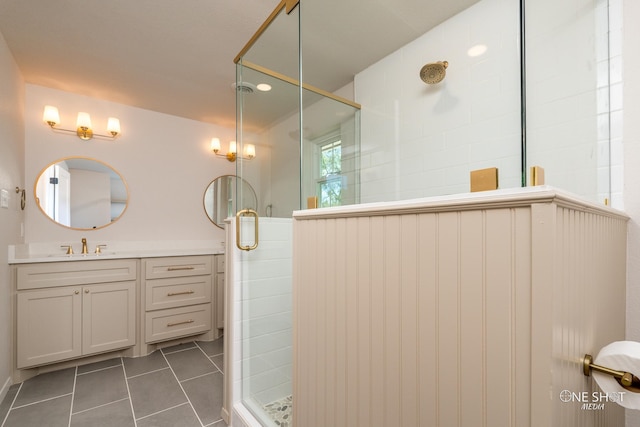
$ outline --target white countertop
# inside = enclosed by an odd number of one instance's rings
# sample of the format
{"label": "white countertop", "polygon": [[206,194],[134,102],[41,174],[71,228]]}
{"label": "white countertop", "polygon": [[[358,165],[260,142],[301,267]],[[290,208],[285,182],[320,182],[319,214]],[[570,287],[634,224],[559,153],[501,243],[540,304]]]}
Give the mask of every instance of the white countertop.
{"label": "white countertop", "polygon": [[[89,254],[81,254],[82,243],[78,242],[66,242],[59,242],[30,243],[19,245],[10,245],[8,249],[8,264],[15,264],[78,261],[108,259],[119,259],[142,258],[178,256],[209,255],[224,254],[224,242],[198,241],[154,241],[132,242],[104,242],[100,241],[88,242]],[[61,245],[73,245],[74,254],[66,255],[66,248],[61,248]],[[100,254],[94,254],[95,248],[97,244],[106,245]]]}

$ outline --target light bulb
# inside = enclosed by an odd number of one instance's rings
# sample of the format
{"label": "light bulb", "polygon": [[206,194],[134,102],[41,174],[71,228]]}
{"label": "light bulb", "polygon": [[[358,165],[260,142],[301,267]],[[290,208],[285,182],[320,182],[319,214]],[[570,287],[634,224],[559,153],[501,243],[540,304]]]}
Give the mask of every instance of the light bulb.
{"label": "light bulb", "polygon": [[247,144],[245,148],[245,155],[250,159],[254,158],[256,153],[255,148],[256,147],[252,144]]}
{"label": "light bulb", "polygon": [[216,153],[220,150],[221,147],[219,138],[212,138],[211,140],[210,147],[213,152]]}
{"label": "light bulb", "polygon": [[59,114],[57,107],[49,105],[46,105],[44,109],[43,118],[44,121],[52,127],[53,127],[57,124],[60,123],[60,119]]}
{"label": "light bulb", "polygon": [[108,121],[107,129],[110,134],[115,137],[116,135],[120,134],[121,131],[119,119],[114,117],[110,117],[109,116]]}
{"label": "light bulb", "polygon": [[84,112],[79,112],[77,118],[77,126],[78,128],[82,128],[91,129],[91,121],[90,116],[88,113]]}

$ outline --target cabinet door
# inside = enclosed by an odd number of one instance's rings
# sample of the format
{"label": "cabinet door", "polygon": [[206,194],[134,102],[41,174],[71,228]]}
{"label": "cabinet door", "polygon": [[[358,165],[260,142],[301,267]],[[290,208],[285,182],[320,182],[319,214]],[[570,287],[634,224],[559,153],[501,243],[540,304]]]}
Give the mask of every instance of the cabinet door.
{"label": "cabinet door", "polygon": [[83,305],[82,322],[83,326],[82,335],[82,355],[108,351],[135,345],[135,281],[128,281],[86,286],[82,288]]}
{"label": "cabinet door", "polygon": [[22,368],[39,365],[76,357],[81,355],[81,310],[82,298],[80,294],[80,287],[68,287],[33,291],[18,292],[17,298],[17,367]]}

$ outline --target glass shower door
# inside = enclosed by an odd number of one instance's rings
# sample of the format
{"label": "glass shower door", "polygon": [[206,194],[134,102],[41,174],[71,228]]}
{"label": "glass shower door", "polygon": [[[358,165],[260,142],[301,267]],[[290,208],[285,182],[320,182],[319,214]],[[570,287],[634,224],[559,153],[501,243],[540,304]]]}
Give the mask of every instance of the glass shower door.
{"label": "glass shower door", "polygon": [[[240,271],[240,299],[238,303],[241,313],[241,383],[243,404],[263,426],[287,426],[292,417],[292,318],[292,212],[300,208],[300,143],[288,134],[291,129],[298,129],[297,101],[299,92],[296,86],[245,66],[241,62],[238,66],[238,82],[249,83],[253,86],[266,83],[277,93],[280,100],[287,99],[294,104],[284,124],[276,125],[261,133],[251,132],[241,127],[238,133],[238,145],[237,174],[254,187],[258,196],[258,208],[255,213],[238,206],[239,212],[236,222],[236,234]],[[252,114],[259,115],[260,101],[254,94],[238,91],[239,121],[246,124],[251,121]],[[255,147],[255,157],[250,160],[246,154],[249,146]],[[238,200],[243,200],[242,188],[238,188]],[[286,150],[276,143],[286,143]]]}
{"label": "glass shower door", "polygon": [[[237,244],[234,250],[239,261],[235,264],[238,269],[235,306],[241,313],[238,325],[240,330],[239,361],[240,380],[235,383],[241,387],[240,397],[243,407],[250,412],[258,424],[252,425],[292,427],[293,320],[292,305],[292,212],[300,208],[300,171],[301,167],[299,61],[299,13],[297,8],[288,15],[282,9],[249,51],[244,53],[237,63],[236,87],[237,91],[237,147],[236,174],[251,185],[256,192],[259,203],[256,212],[242,211],[242,205],[235,210],[241,212],[235,223]],[[274,51],[275,43],[271,41],[272,35],[279,39],[283,33],[290,34],[291,45],[278,43],[277,49],[279,59],[263,53]],[[238,200],[243,200],[242,188],[237,188]],[[256,153],[251,159],[249,153]]]}

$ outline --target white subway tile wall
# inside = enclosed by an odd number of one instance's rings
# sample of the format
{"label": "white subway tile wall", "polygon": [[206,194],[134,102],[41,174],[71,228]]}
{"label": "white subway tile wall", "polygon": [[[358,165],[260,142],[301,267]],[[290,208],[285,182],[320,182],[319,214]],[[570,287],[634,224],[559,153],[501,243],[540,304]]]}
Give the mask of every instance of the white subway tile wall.
{"label": "white subway tile wall", "polygon": [[[243,396],[252,400],[258,408],[292,394],[292,219],[286,219],[261,217],[259,227],[259,246],[257,250],[243,253],[244,263],[236,259],[234,269],[242,272],[243,283],[235,283],[236,289],[235,314],[242,313],[242,318],[236,317],[234,326],[242,331],[242,337],[236,336],[234,357],[243,363],[233,363],[237,370],[233,378],[240,379],[240,369],[242,369],[242,384]],[[240,386],[240,382],[236,382],[236,386]]]}
{"label": "white subway tile wall", "polygon": [[[469,192],[469,171],[494,166],[500,169],[500,188],[520,186],[520,89],[518,4],[508,0],[483,0],[415,40],[357,75],[355,79],[356,100],[362,104],[361,123],[362,177],[361,202],[398,200],[435,195]],[[423,64],[442,60],[449,61],[446,78],[438,85],[426,85],[418,76]],[[487,52],[481,56],[471,57],[466,51],[478,44],[487,45]]]}
{"label": "white subway tile wall", "polygon": [[[520,99],[519,12],[517,2],[506,0],[483,0],[355,76],[355,99],[362,104],[362,177],[361,202],[396,200],[469,191],[469,171],[494,166],[499,168],[500,188],[521,186],[520,133]],[[559,2],[549,1],[527,2],[527,164],[545,167],[547,183],[599,202],[609,197],[613,206],[622,208],[622,137],[620,133],[622,104],[622,60],[619,42],[621,31],[621,0],[570,0]],[[437,85],[425,85],[418,76],[421,65],[440,60],[449,60],[446,79]],[[467,50],[478,43],[488,47],[484,55],[473,57],[467,56]]]}

